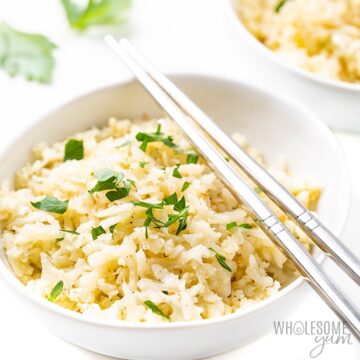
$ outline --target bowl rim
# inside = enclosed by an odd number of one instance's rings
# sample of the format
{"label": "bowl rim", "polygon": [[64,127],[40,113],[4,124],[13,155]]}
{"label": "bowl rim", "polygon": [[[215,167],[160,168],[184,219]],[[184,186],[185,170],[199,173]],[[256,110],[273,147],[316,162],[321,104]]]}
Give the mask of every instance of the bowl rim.
{"label": "bowl rim", "polygon": [[[274,302],[283,298],[304,284],[306,280],[300,276],[280,291],[259,302],[238,310],[233,313],[209,319],[171,322],[161,322],[149,323],[102,319],[83,315],[50,302],[22,284],[11,270],[0,257],[0,274],[11,288],[22,297],[38,306],[62,316],[91,325],[99,325],[112,328],[127,329],[167,329],[167,330],[190,327],[198,327],[234,321],[260,311]],[[339,161],[340,171],[346,183],[343,188],[343,209],[339,212],[337,228],[334,233],[340,236],[345,228],[350,208],[351,190],[350,177],[343,150],[335,136],[327,126],[311,111],[301,103],[287,95],[269,91],[263,88],[244,81],[235,80],[225,76],[184,72],[176,72],[166,74],[172,79],[184,79],[190,81],[199,79],[214,81],[237,87],[241,87],[275,100],[300,112],[311,121],[328,142],[336,153]],[[51,116],[66,107],[74,106],[78,102],[88,97],[95,96],[106,91],[111,91],[119,87],[125,87],[137,81],[132,77],[83,92],[77,96],[58,105],[24,128],[5,148],[0,151],[0,164],[6,155],[29,130],[39,126]],[[320,264],[326,257],[323,252],[315,257]]]}
{"label": "bowl rim", "polygon": [[259,41],[244,24],[236,12],[234,4],[236,1],[241,2],[241,0],[227,0],[221,3],[223,3],[227,17],[231,20],[232,25],[237,31],[247,42],[247,43],[264,57],[272,62],[298,76],[317,83],[326,87],[330,87],[338,89],[346,90],[351,92],[360,93],[360,84],[350,83],[343,81],[324,77],[315,73],[292,64],[284,59]]}

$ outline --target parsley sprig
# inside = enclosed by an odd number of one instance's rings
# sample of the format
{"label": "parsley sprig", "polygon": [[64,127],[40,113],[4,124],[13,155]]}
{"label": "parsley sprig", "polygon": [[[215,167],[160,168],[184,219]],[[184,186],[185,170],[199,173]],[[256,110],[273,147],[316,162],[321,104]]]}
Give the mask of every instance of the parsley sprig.
{"label": "parsley sprig", "polygon": [[140,141],[141,143],[139,147],[142,151],[146,152],[147,146],[149,143],[156,142],[161,142],[167,146],[171,148],[176,148],[177,146],[173,141],[173,137],[171,136],[164,136],[164,135],[161,131],[161,124],[158,124],[156,131],[151,133],[145,133],[141,132],[137,133],[136,138],[136,140]]}
{"label": "parsley sprig", "polygon": [[30,81],[36,81],[42,83],[50,83],[55,65],[55,58],[53,53],[56,45],[46,37],[42,35],[17,31],[6,23],[0,21],[0,68],[4,69],[11,77],[20,75]]}
{"label": "parsley sprig", "polygon": [[231,222],[227,224],[226,225],[226,229],[229,230],[230,230],[236,227],[241,228],[247,229],[251,229],[252,227],[252,225],[247,223],[238,224],[235,222]]}
{"label": "parsley sprig", "polygon": [[170,321],[170,317],[164,314],[162,310],[155,304],[152,301],[148,300],[143,303],[151,310],[151,311],[157,315],[161,316]]}
{"label": "parsley sprig", "polygon": [[60,200],[55,197],[51,196],[45,196],[41,201],[35,202],[31,202],[32,206],[40,210],[54,213],[61,214],[65,213],[67,209],[69,201],[68,200],[64,200],[64,201]]}
{"label": "parsley sprig", "polygon": [[215,253],[215,257],[219,264],[226,270],[230,272],[231,272],[231,270],[230,266],[226,263],[226,257],[223,255],[217,252],[214,248],[210,247],[209,250]]}
{"label": "parsley sprig", "polygon": [[110,25],[122,21],[131,5],[132,1],[130,0],[87,0],[87,2],[80,2],[81,4],[85,3],[85,6],[79,6],[79,1],[69,0],[60,0],[64,8],[68,22],[72,28],[81,31],[93,26]]}
{"label": "parsley sprig", "polygon": [[95,172],[95,176],[97,177],[98,181],[94,187],[89,191],[90,195],[96,192],[100,192],[106,190],[110,190],[105,195],[111,202],[124,198],[129,195],[131,187],[134,183],[133,181],[128,179],[124,179],[124,174],[120,172],[116,172],[109,168],[105,168]]}
{"label": "parsley sprig", "polygon": [[279,13],[284,6],[288,0],[280,0],[277,4],[274,9],[275,13]]}
{"label": "parsley sprig", "polygon": [[64,284],[62,280],[60,280],[54,287],[51,292],[49,297],[48,298],[49,301],[51,302],[55,301],[57,297],[61,294],[63,290],[63,286]]}
{"label": "parsley sprig", "polygon": [[73,139],[69,139],[65,145],[64,157],[64,161],[71,160],[79,160],[83,159],[84,155],[84,150],[83,141],[81,140]]}
{"label": "parsley sprig", "polygon": [[[145,232],[146,239],[148,237],[148,228],[152,223],[157,228],[168,227],[178,222],[178,226],[176,231],[176,235],[187,228],[188,207],[186,203],[185,197],[183,197],[179,200],[176,193],[174,193],[164,199],[159,203],[152,204],[147,202],[140,201],[132,202],[136,206],[143,207],[147,209],[145,212],[146,218],[144,222]],[[169,214],[167,219],[165,222],[157,218],[154,213],[154,209],[164,209],[165,206],[173,206],[174,214]]]}

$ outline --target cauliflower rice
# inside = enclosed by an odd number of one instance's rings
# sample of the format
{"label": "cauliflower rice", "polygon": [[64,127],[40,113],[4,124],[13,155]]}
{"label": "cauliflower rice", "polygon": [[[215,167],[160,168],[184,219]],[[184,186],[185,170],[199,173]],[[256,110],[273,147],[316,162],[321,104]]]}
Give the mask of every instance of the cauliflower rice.
{"label": "cauliflower rice", "polygon": [[280,0],[233,0],[241,21],[258,40],[288,61],[295,65],[328,78],[353,83],[360,83],[360,0],[288,0],[284,2]]}
{"label": "cauliflower rice", "polygon": [[[193,152],[190,144],[174,123],[168,119],[109,120],[108,126],[101,129],[95,128],[71,137],[84,145],[83,158],[63,161],[69,140],[50,145],[40,144],[33,149],[33,161],[18,171],[13,191],[8,180],[3,182],[0,191],[0,209],[1,243],[12,269],[21,282],[40,295],[61,306],[86,315],[105,319],[143,322],[182,321],[211,318],[234,312],[238,309],[266,299],[294,278],[295,273],[290,263],[258,227],[246,207],[238,202],[224,186],[200,156]],[[292,178],[286,169],[269,169],[307,208],[314,209],[320,193],[319,188]],[[110,187],[99,188],[99,183],[110,170],[125,175],[118,183],[128,187],[123,197],[115,200],[108,194]],[[302,231],[286,218],[284,214],[272,205],[277,214],[295,236],[310,251],[311,244]],[[141,141],[136,140],[137,133],[154,133],[156,128],[165,141],[148,142],[146,148],[140,149]],[[39,206],[46,195],[55,198],[67,207],[57,213]],[[141,206],[140,201],[147,204],[164,204],[151,210],[158,224],[145,224],[148,208]],[[263,163],[262,155],[246,145],[238,133],[235,138],[250,154]],[[171,215],[179,215],[185,215],[166,227]]]}

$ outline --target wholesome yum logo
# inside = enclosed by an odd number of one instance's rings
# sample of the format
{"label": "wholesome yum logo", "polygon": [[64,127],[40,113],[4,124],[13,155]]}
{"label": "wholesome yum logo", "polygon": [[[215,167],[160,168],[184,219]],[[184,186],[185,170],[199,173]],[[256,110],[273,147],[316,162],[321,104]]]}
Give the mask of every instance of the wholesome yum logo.
{"label": "wholesome yum logo", "polygon": [[273,323],[275,334],[278,335],[298,335],[314,336],[315,347],[311,349],[309,354],[311,358],[316,358],[320,356],[328,345],[346,344],[350,345],[353,344],[351,340],[351,335],[349,331],[341,321],[276,321]]}

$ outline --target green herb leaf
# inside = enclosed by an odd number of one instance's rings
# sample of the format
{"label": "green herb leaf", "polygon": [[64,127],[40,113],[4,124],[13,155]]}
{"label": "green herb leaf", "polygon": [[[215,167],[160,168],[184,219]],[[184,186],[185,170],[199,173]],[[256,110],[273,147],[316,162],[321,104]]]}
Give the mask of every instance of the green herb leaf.
{"label": "green herb leaf", "polygon": [[215,253],[215,257],[220,265],[226,270],[230,272],[231,272],[231,268],[229,266],[226,262],[226,257],[220,254],[214,249],[211,247],[210,246],[209,250]]}
{"label": "green herb leaf", "polygon": [[150,162],[142,161],[140,163],[139,161],[139,165],[141,168],[145,168],[145,166]]}
{"label": "green herb leaf", "polygon": [[[185,199],[183,196],[179,201],[175,192],[173,194],[163,200],[162,202],[155,204],[139,201],[133,202],[133,205],[143,207],[147,209],[145,213],[147,217],[146,218],[144,223],[146,239],[148,236],[148,226],[152,223],[158,228],[164,227],[168,227],[178,221],[179,223],[176,233],[177,236],[182,230],[186,229],[187,225],[188,208],[186,205]],[[175,214],[169,214],[166,222],[165,223],[155,217],[153,211],[155,209],[163,209],[165,205],[173,205],[173,209],[178,212]]]}
{"label": "green herb leaf", "polygon": [[64,238],[57,238],[55,239],[55,243],[56,243],[60,242],[64,240]]}
{"label": "green herb leaf", "polygon": [[[123,198],[129,195],[131,187],[131,185],[135,185],[134,181],[127,179],[124,180],[124,174],[120,172],[116,172],[109,168],[105,168],[95,172],[95,176],[99,179],[97,183],[89,192],[91,194],[105,190],[112,190],[114,191],[107,192],[105,196],[111,201],[115,201]],[[122,181],[123,186],[120,186]]]}
{"label": "green herb leaf", "polygon": [[188,153],[187,158],[186,160],[187,164],[197,164],[199,159],[199,155],[194,152],[195,153],[189,154]]}
{"label": "green herb leaf", "polygon": [[132,203],[136,206],[143,207],[148,209],[152,208],[159,209],[163,209],[163,204],[161,203],[156,204],[140,201],[136,201]]}
{"label": "green herb leaf", "polygon": [[65,148],[64,161],[71,160],[79,160],[83,159],[84,155],[84,151],[83,142],[82,140],[71,139],[66,143]]}
{"label": "green herb leaf", "polygon": [[162,294],[163,292],[166,296],[167,295],[170,293],[166,290],[162,290]]}
{"label": "green herb leaf", "polygon": [[93,240],[96,240],[98,237],[99,236],[106,233],[106,232],[102,226],[97,226],[99,227],[92,228],[91,233]]}
{"label": "green herb leaf", "polygon": [[54,287],[51,292],[50,296],[48,298],[49,301],[51,302],[55,301],[57,297],[61,294],[63,290],[63,286],[64,284],[62,280],[60,280]]}
{"label": "green herb leaf", "polygon": [[247,229],[251,229],[253,227],[250,224],[246,223],[238,224],[235,222],[231,222],[226,225],[227,230],[230,230],[235,227],[243,228]]}
{"label": "green herb leaf", "polygon": [[61,214],[65,213],[67,209],[68,203],[70,201],[66,200],[62,201],[52,196],[46,196],[43,200],[36,202],[31,202],[32,206],[40,210]]}
{"label": "green herb leaf", "polygon": [[55,60],[53,54],[53,50],[57,47],[48,38],[42,35],[26,33],[17,31],[8,25],[0,22],[0,66],[12,77],[17,75],[21,75],[31,81],[37,81],[41,83],[51,83],[52,75],[55,64]]}
{"label": "green herb leaf", "polygon": [[136,138],[136,140],[140,141],[141,143],[139,147],[141,150],[145,152],[147,148],[147,145],[152,142],[161,142],[167,146],[171,148],[175,148],[178,146],[173,142],[173,138],[174,137],[170,136],[165,137],[163,133],[161,131],[161,124],[159,124],[155,132],[153,133],[145,133],[141,132],[137,133]]}
{"label": "green herb leaf", "polygon": [[110,233],[112,233],[112,235],[115,229],[118,224],[119,223],[114,223],[116,224],[111,225],[109,229]]}
{"label": "green herb leaf", "polygon": [[132,2],[131,0],[88,0],[86,6],[80,7],[72,0],[61,0],[63,6],[70,26],[75,29],[81,31],[86,29],[91,26],[110,25],[124,20],[127,11],[130,7]]}
{"label": "green herb leaf", "polygon": [[158,306],[153,303],[152,301],[148,300],[143,303],[151,310],[151,311],[157,315],[161,316],[170,321],[170,320],[169,316],[165,315]]}
{"label": "green herb leaf", "polygon": [[182,192],[186,190],[190,185],[190,183],[186,181],[185,181],[183,185],[181,190]]}
{"label": "green herb leaf", "polygon": [[106,197],[112,202],[126,197],[127,196],[128,196],[130,189],[125,187],[121,187],[123,188],[119,188],[113,191],[111,191],[106,193]]}
{"label": "green herb leaf", "polygon": [[173,205],[177,203],[178,202],[178,198],[176,193],[174,193],[169,196],[165,198],[164,198],[163,202],[167,205]]}
{"label": "green herb leaf", "polygon": [[262,189],[259,188],[259,187],[255,187],[257,188],[254,188],[254,191],[258,194],[262,193]]}
{"label": "green herb leaf", "polygon": [[127,140],[125,141],[121,144],[115,147],[117,148],[121,148],[126,146],[132,143],[132,141],[131,140]]}
{"label": "green herb leaf", "polygon": [[237,227],[237,223],[235,222],[231,222],[226,225],[226,229],[229,230],[235,227]]}
{"label": "green herb leaf", "polygon": [[76,235],[80,235],[80,233],[72,230],[60,229],[58,229],[62,232],[64,232]]}
{"label": "green herb leaf", "polygon": [[180,222],[176,231],[176,235],[180,234],[179,233],[187,228],[187,224],[188,208],[186,205],[185,198],[183,197],[174,205],[173,209],[179,213],[176,214],[172,214],[168,215],[168,219],[163,225],[163,227],[168,227],[178,221]]}
{"label": "green herb leaf", "polygon": [[182,176],[179,171],[180,164],[177,164],[174,169],[172,175],[174,177],[178,178],[182,178]]}
{"label": "green herb leaf", "polygon": [[279,13],[284,6],[288,0],[280,0],[275,7],[274,10],[277,13]]}

